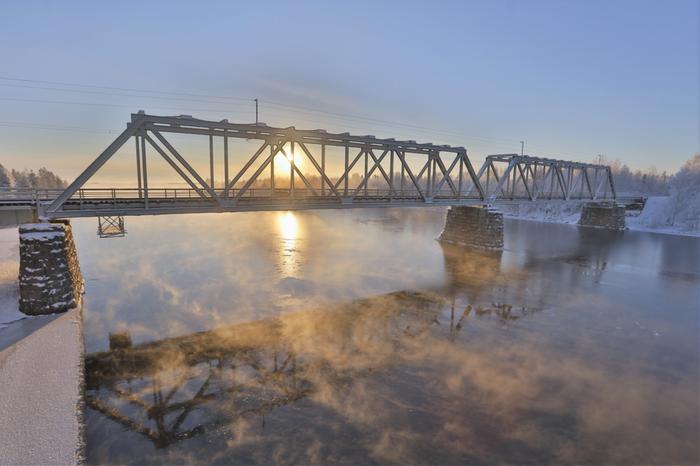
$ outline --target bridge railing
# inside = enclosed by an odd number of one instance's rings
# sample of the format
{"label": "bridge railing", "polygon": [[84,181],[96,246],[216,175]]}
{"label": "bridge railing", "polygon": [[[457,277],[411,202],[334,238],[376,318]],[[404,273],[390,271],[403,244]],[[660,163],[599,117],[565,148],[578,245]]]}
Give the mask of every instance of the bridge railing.
{"label": "bridge railing", "polygon": [[4,187],[0,187],[0,202],[5,201],[48,201],[54,199],[64,191],[64,189],[58,188],[26,188]]}

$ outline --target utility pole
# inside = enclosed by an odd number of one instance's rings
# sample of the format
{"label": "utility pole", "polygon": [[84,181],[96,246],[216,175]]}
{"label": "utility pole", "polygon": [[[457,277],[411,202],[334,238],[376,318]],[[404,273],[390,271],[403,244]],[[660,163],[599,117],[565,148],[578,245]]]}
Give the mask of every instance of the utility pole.
{"label": "utility pole", "polygon": [[254,99],[255,103],[255,124],[258,125],[258,98],[256,98]]}
{"label": "utility pole", "polygon": [[524,143],[526,142],[521,140],[520,142],[521,144],[521,156],[525,155],[524,154]]}

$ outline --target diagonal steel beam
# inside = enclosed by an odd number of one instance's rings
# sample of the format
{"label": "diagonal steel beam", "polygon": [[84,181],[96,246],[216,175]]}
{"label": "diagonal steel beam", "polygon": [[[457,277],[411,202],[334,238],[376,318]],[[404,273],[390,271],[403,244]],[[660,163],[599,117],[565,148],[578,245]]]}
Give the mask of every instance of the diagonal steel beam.
{"label": "diagonal steel beam", "polygon": [[517,168],[520,176],[521,181],[522,181],[529,199],[533,200],[532,194],[527,181],[525,178],[525,175],[521,163],[516,163]]}
{"label": "diagonal steel beam", "polygon": [[282,147],[279,152],[284,155],[290,162],[290,165],[293,171],[297,173],[300,177],[304,183],[312,192],[316,197],[317,192],[302,173],[294,162],[292,154],[291,158]]}
{"label": "diagonal steel beam", "polygon": [[450,174],[459,159],[458,155],[456,156],[448,169],[447,170],[438,152],[435,157],[438,166],[443,174],[443,177],[435,188],[435,192],[439,193],[441,188],[445,181],[447,181],[454,195],[458,197],[458,192],[450,176]]}
{"label": "diagonal steel beam", "polygon": [[217,200],[220,203],[219,197],[215,192],[188,163],[160,132],[153,128],[149,128],[151,132],[185,168],[205,190],[209,193],[212,198]]}
{"label": "diagonal steel beam", "polygon": [[205,195],[205,194],[182,170],[162,149],[151,137],[146,134],[144,136],[149,143],[184,180],[204,199],[212,199]]}
{"label": "diagonal steel beam", "polygon": [[385,149],[381,155],[378,160],[374,153],[372,149],[370,149],[369,154],[372,158],[375,164],[383,176],[389,187],[390,196],[393,190],[394,191],[393,187],[393,183],[391,181],[389,176],[383,168],[381,164],[381,160],[388,154],[390,155],[390,159],[392,159],[391,155],[392,151],[389,149]]}
{"label": "diagonal steel beam", "polygon": [[[327,184],[334,194],[334,195],[340,199],[342,199],[342,197],[330,180],[325,172],[324,168],[319,165],[308,149],[304,143],[300,142],[299,141],[299,145],[305,153],[316,169],[320,174],[325,184]],[[323,195],[323,189],[322,192]]]}
{"label": "diagonal steel beam", "polygon": [[416,179],[407,163],[405,159],[405,152],[397,150],[396,152],[398,156],[403,168],[405,168],[406,172],[409,176],[409,177],[416,188],[421,198],[425,200],[425,196],[420,187]]}
{"label": "diagonal steel beam", "polygon": [[503,186],[508,179],[510,174],[513,169],[515,162],[516,164],[516,159],[512,159],[509,163],[504,173],[498,182],[493,194],[489,196],[488,201],[489,203],[493,203],[496,200],[498,191],[502,191]]}
{"label": "diagonal steel beam", "polygon": [[360,190],[366,186],[369,179],[381,161],[385,157],[389,150],[384,150],[383,154],[379,158],[379,162],[378,162],[371,149],[370,149],[365,152],[372,157],[374,161],[373,167],[367,173],[367,174],[353,192],[352,198],[356,196]]}
{"label": "diagonal steel beam", "polygon": [[282,149],[285,143],[289,141],[282,140],[278,145],[269,155],[263,163],[247,181],[241,189],[237,193],[235,197],[233,198],[234,202],[240,199],[243,194],[247,191],[257,178],[270,163],[274,158]]}
{"label": "diagonal steel beam", "polygon": [[137,120],[130,123],[127,127],[99,156],[70,184],[47,208],[47,212],[55,212],[97,172],[135,133],[143,128],[143,117],[139,116]]}
{"label": "diagonal steel beam", "polygon": [[245,173],[250,167],[257,159],[262,153],[269,144],[267,140],[251,157],[244,165],[242,168],[226,186],[224,190],[224,196],[228,197],[227,196],[230,191]]}
{"label": "diagonal steel beam", "polygon": [[347,168],[334,186],[335,189],[337,189],[343,181],[349,179],[349,174],[354,166],[357,162],[364,154],[365,150],[361,149],[360,151],[354,159],[347,167]]}

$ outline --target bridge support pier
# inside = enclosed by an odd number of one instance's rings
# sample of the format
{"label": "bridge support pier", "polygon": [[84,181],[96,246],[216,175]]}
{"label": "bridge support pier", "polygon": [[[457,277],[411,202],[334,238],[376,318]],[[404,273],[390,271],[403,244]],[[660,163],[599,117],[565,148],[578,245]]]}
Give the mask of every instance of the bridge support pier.
{"label": "bridge support pier", "polygon": [[19,278],[20,294],[19,307],[22,312],[29,315],[40,315],[66,311],[78,306],[81,302],[83,290],[83,280],[80,269],[70,223],[66,220],[52,223],[41,223],[27,224],[19,226],[20,250],[20,271]]}
{"label": "bridge support pier", "polygon": [[583,205],[580,219],[578,223],[580,226],[584,226],[617,230],[624,230],[626,226],[625,221],[625,208],[613,202],[590,202]]}
{"label": "bridge support pier", "polygon": [[496,209],[485,206],[453,206],[448,209],[444,229],[439,239],[444,242],[487,249],[499,250],[503,249],[503,214]]}

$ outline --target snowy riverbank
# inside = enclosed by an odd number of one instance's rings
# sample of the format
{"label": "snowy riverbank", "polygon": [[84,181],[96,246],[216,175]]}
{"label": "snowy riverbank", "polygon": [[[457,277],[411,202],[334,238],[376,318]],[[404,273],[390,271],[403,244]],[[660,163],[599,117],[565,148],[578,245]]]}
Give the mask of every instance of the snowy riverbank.
{"label": "snowy riverbank", "polygon": [[[686,220],[686,216],[681,217],[674,215],[675,210],[672,198],[668,197],[650,197],[641,213],[637,216],[626,216],[626,224],[628,229],[633,230],[685,236],[700,236],[700,230],[695,222]],[[552,223],[576,224],[579,219],[583,203],[574,203],[559,201],[547,201],[549,202],[527,203],[508,205],[498,205],[506,217],[519,219]]]}
{"label": "snowy riverbank", "polygon": [[0,436],[0,464],[38,464],[71,465],[80,463],[83,449],[82,432],[82,402],[83,357],[82,318],[80,309],[74,309],[63,314],[1,352],[0,359]]}
{"label": "snowy riverbank", "polygon": [[14,227],[0,229],[0,420],[0,464],[79,464],[83,450],[82,433],[83,336],[82,331],[82,311],[78,308],[65,313],[46,316],[29,317],[18,311],[18,292],[19,246],[18,229]]}

